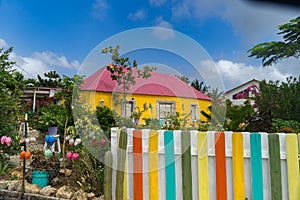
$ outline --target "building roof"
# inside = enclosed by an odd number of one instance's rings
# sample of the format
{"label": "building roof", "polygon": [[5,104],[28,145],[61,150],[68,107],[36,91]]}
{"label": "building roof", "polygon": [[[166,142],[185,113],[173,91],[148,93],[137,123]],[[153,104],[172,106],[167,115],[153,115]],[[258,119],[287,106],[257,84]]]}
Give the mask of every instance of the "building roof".
{"label": "building roof", "polygon": [[[126,92],[129,94],[133,94],[154,95],[161,96],[180,97],[200,99],[207,100],[211,100],[209,97],[192,87],[182,81],[174,76],[164,74],[156,72],[151,72],[151,76],[148,79],[136,78],[136,84],[130,87],[129,91]],[[104,67],[99,70],[90,76],[86,78],[83,86],[81,90],[89,91],[110,92],[108,93],[118,92],[122,93],[123,91],[120,85],[117,84],[117,81],[111,79],[110,72]]]}
{"label": "building roof", "polygon": [[251,80],[246,82],[240,85],[235,87],[236,88],[231,89],[224,93],[225,95],[234,91],[245,86],[249,84],[254,84],[255,83],[259,84],[261,82],[259,80],[253,79]]}

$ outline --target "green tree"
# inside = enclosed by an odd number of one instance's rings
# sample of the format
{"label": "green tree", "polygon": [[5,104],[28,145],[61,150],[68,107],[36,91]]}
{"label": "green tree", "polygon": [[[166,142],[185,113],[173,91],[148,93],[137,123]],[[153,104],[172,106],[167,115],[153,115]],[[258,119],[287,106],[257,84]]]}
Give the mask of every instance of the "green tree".
{"label": "green tree", "polygon": [[[111,127],[113,127],[116,123],[116,122],[114,118],[114,114],[112,110],[106,106],[97,106],[96,109],[95,113],[98,120],[99,124],[101,128],[104,132],[109,132]],[[110,132],[109,135],[110,137]]]}
{"label": "green tree", "polygon": [[280,25],[278,27],[280,31],[278,33],[279,35],[283,35],[283,41],[276,41],[264,42],[256,45],[249,50],[250,54],[249,57],[261,58],[262,60],[263,66],[269,66],[277,62],[282,59],[288,58],[289,57],[293,57],[298,58],[300,54],[300,16],[296,18],[289,21],[288,23]]}
{"label": "green tree", "polygon": [[187,84],[191,83],[190,82],[188,77],[186,76],[181,76],[175,75],[175,77],[176,77]]}
{"label": "green tree", "polygon": [[201,92],[204,94],[206,94],[208,91],[209,87],[205,86],[203,81],[199,82],[198,78],[197,80],[196,78],[191,84],[192,87]]}
{"label": "green tree", "polygon": [[78,75],[74,75],[73,77],[69,77],[64,75],[61,81],[60,82],[60,89],[59,91],[55,93],[55,99],[59,99],[63,100],[63,105],[65,106],[66,110],[66,115],[68,120],[67,123],[70,126],[75,126],[74,122],[72,110],[72,106],[78,102],[80,97],[80,90],[83,83],[83,78],[85,77]]}
{"label": "green tree", "polygon": [[15,150],[17,150],[19,145],[18,146],[16,127],[18,127],[19,120],[25,116],[21,116],[19,111],[20,105],[19,100],[23,90],[24,86],[23,75],[14,68],[15,63],[9,59],[10,52],[11,53],[13,48],[12,47],[5,50],[0,48],[0,100],[1,98],[0,105],[0,137],[4,136],[4,135],[8,136],[12,138],[12,143],[10,147],[3,145],[2,144],[0,148],[3,152],[0,157],[7,153],[10,154],[15,153]]}
{"label": "green tree", "polygon": [[47,87],[56,88],[61,86],[61,82],[62,80],[59,74],[55,71],[52,71],[44,73],[45,78],[43,78],[39,75],[37,76],[38,80],[36,83],[37,85],[35,86],[43,87]]}
{"label": "green tree", "polygon": [[232,101],[231,103],[230,100],[226,100],[227,105],[226,120],[225,125],[225,129],[231,131],[240,131],[249,130],[249,129],[248,125],[252,118],[255,113],[254,109],[249,100],[246,100],[243,105],[232,105]]}
{"label": "green tree", "polygon": [[[116,80],[118,85],[122,86],[123,92],[123,102],[125,103],[127,102],[126,95],[127,91],[129,90],[131,86],[136,84],[136,78],[141,78],[146,79],[150,77],[152,72],[156,70],[156,67],[144,66],[143,70],[138,69],[138,65],[136,60],[135,59],[132,63],[129,58],[130,57],[120,57],[118,52],[120,47],[118,44],[116,47],[112,47],[104,48],[102,49],[102,53],[105,54],[110,53],[111,55],[112,63],[106,66],[106,68],[111,74],[111,76],[112,80]],[[125,117],[126,115],[126,109],[124,109],[125,111]],[[125,106],[126,104],[122,105]]]}
{"label": "green tree", "polygon": [[209,95],[212,101],[212,103],[208,108],[210,112],[211,113],[206,113],[205,111],[201,111],[201,114],[209,120],[211,127],[210,125],[210,130],[214,130],[219,131],[223,129],[224,121],[225,123],[226,114],[226,110],[227,108],[225,98],[223,94],[223,92],[219,92],[218,89],[213,89],[211,93]]}

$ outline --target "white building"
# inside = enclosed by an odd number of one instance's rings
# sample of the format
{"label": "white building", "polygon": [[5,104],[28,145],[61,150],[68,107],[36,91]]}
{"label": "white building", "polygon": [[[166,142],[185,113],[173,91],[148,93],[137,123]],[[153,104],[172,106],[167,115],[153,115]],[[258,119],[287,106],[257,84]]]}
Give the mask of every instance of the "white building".
{"label": "white building", "polygon": [[[243,105],[244,102],[248,99],[252,97],[256,93],[254,92],[258,92],[260,81],[256,80],[257,79],[253,79],[240,85],[224,93],[224,96],[231,101],[233,105]],[[254,103],[253,100],[250,100],[252,105]],[[246,94],[247,94],[247,96],[243,95]],[[249,93],[249,89],[250,87],[250,91]],[[257,91],[254,91],[255,90]]]}

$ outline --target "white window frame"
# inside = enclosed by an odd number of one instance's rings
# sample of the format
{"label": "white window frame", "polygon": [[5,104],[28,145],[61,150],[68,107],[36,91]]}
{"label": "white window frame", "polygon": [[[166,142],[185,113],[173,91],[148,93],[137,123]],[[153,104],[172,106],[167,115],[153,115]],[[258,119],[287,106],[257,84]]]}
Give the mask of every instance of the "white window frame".
{"label": "white window frame", "polygon": [[[176,103],[175,101],[163,100],[157,100],[156,104],[158,105],[156,106],[157,112],[157,119],[164,120],[165,120],[168,115],[175,115],[176,113]],[[162,104],[167,105],[171,105],[171,113],[166,114],[162,114],[160,108],[161,110],[161,105],[164,105]]]}
{"label": "white window frame", "polygon": [[[191,103],[190,105],[191,117],[193,121],[196,121],[200,119],[199,112],[200,112],[199,107],[200,106],[196,103]],[[193,110],[194,108],[194,112]]]}
{"label": "white window frame", "polygon": [[[132,116],[130,115],[134,112],[135,112],[136,105],[136,101],[132,100],[124,102],[122,104],[122,117],[130,117]],[[125,116],[125,112],[126,114],[126,116]],[[125,110],[126,109],[126,113]]]}

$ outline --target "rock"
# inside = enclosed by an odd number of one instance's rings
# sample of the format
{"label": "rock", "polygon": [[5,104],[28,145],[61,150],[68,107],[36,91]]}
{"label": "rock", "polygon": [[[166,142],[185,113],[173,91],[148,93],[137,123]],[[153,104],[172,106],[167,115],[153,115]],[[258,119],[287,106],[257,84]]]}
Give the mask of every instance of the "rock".
{"label": "rock", "polygon": [[62,187],[57,190],[56,197],[60,198],[71,199],[74,195],[74,191],[72,190],[73,189],[67,186],[64,186]]}
{"label": "rock", "polygon": [[27,184],[26,183],[25,188],[26,193],[36,194],[40,194],[41,189],[38,185],[34,184]]}
{"label": "rock", "polygon": [[42,188],[40,192],[41,195],[46,196],[55,196],[55,195],[57,191],[57,189],[51,186],[47,186],[43,188]]}
{"label": "rock", "polygon": [[72,170],[68,169],[64,170],[65,169],[61,169],[59,172],[66,175],[66,176],[70,176],[72,174]]}
{"label": "rock", "polygon": [[51,184],[51,185],[55,186],[58,185],[61,180],[59,179],[61,178],[56,177],[52,179]]}
{"label": "rock", "polygon": [[96,196],[95,195],[92,191],[91,193],[88,193],[86,194],[88,199],[92,199]]}
{"label": "rock", "polygon": [[88,199],[85,192],[81,189],[82,190],[80,190],[76,192],[75,193],[72,199],[73,200],[88,200]]}
{"label": "rock", "polygon": [[11,191],[16,191],[19,185],[22,184],[22,181],[9,181],[7,185],[7,189]]}
{"label": "rock", "polygon": [[10,182],[6,181],[0,181],[0,190],[5,189],[9,188],[8,187],[8,183]]}
{"label": "rock", "polygon": [[[21,181],[16,190],[16,191],[21,192],[22,192],[23,187],[22,182],[23,181]],[[30,184],[29,183],[25,181],[25,187],[26,189],[26,185]]]}
{"label": "rock", "polygon": [[73,200],[90,200],[94,198],[95,198],[95,194],[91,192],[91,193],[84,192],[82,189],[74,193],[74,195],[72,199]]}

